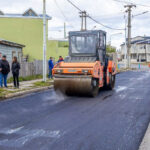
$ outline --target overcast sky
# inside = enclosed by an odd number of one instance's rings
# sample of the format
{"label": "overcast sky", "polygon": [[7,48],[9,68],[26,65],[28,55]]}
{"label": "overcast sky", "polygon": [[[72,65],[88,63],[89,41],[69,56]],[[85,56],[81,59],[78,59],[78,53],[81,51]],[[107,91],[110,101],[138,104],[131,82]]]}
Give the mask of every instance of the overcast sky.
{"label": "overcast sky", "polygon": [[[104,24],[113,28],[124,28],[125,24],[124,17],[125,13],[125,9],[124,7],[125,3],[120,3],[113,0],[70,0],[77,5],[80,9],[85,10],[94,18]],[[53,20],[49,21],[49,38],[62,38],[63,36],[63,27],[65,21],[67,25],[67,31],[76,30],[80,30],[81,19],[79,18],[79,14],[78,10],[77,10],[65,0],[46,0],[47,2],[47,14],[51,16],[52,16]],[[29,8],[33,8],[37,13],[42,13],[42,0],[0,0],[0,10],[1,10],[5,13],[22,13]],[[133,18],[132,23],[132,37],[140,35],[142,36],[145,35],[150,36],[150,13],[149,13],[139,16]],[[119,48],[120,44],[124,41],[124,31],[117,31],[108,29],[101,26],[88,19],[88,29],[92,29],[95,25],[97,30],[98,29],[105,30],[107,33],[107,41],[111,40],[110,39],[110,35],[122,32],[122,34],[116,36],[112,36],[112,45],[113,45]],[[125,1],[143,4],[149,6],[149,7],[145,7],[139,6],[133,9],[132,13],[135,15],[141,13],[145,11],[150,11],[150,5],[150,0],[127,0]]]}

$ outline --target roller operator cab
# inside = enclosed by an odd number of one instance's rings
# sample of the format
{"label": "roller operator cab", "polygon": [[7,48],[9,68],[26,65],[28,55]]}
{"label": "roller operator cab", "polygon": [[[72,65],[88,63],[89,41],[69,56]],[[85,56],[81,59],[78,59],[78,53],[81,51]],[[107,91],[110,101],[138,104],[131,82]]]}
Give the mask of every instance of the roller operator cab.
{"label": "roller operator cab", "polygon": [[53,70],[54,80],[54,89],[60,91],[65,94],[70,95],[76,95],[95,96],[99,93],[99,88],[104,87],[108,89],[113,89],[115,82],[115,78],[116,70],[115,63],[106,56],[106,32],[99,30],[95,30],[93,31],[82,31],[70,32],[69,35],[69,56],[66,57],[64,61],[56,64]]}

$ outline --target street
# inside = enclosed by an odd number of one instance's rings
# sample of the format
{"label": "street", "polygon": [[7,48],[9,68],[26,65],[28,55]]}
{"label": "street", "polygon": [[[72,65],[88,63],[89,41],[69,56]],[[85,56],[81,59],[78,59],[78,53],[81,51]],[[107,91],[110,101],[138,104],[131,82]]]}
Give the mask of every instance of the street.
{"label": "street", "polygon": [[150,71],[129,71],[117,75],[116,80],[116,85],[114,91],[100,91],[99,95],[95,98],[83,97],[67,97],[59,93],[55,93],[53,89],[38,93],[34,93],[26,96],[0,102],[0,150],[138,150],[150,120],[150,99],[149,95],[150,91]]}

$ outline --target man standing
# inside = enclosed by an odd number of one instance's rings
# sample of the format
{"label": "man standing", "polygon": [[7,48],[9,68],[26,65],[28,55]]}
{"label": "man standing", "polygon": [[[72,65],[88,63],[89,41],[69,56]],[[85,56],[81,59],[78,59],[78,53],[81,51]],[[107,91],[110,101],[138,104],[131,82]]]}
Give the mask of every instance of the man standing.
{"label": "man standing", "polygon": [[19,77],[20,63],[18,61],[16,55],[13,59],[12,66],[12,71],[14,83],[14,87],[17,88],[15,87],[19,88]]}
{"label": "man standing", "polygon": [[53,78],[52,74],[52,70],[54,66],[53,61],[51,56],[48,62],[49,68],[49,80],[51,78],[52,79]]}
{"label": "man standing", "polygon": [[59,56],[58,64],[59,63],[61,62],[64,61],[63,57],[61,56]]}
{"label": "man standing", "polygon": [[1,73],[2,69],[1,64],[2,58],[2,54],[0,52],[0,87],[2,87],[2,71]]}
{"label": "man standing", "polygon": [[7,60],[6,61],[6,56],[5,54],[2,58],[1,63],[1,68],[2,78],[2,82],[1,87],[3,87],[3,82],[4,80],[4,85],[7,89],[7,78],[8,74],[10,71],[10,66]]}

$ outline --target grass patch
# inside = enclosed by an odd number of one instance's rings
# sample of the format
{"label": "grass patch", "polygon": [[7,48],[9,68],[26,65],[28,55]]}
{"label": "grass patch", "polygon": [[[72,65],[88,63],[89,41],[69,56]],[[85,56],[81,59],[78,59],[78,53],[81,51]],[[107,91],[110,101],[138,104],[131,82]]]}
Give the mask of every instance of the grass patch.
{"label": "grass patch", "polygon": [[4,89],[0,89],[0,99],[3,98],[4,98],[5,94],[4,92],[6,91]]}
{"label": "grass patch", "polygon": [[50,84],[52,83],[48,82],[38,81],[40,82],[36,82],[35,81],[34,86],[39,87],[44,87],[52,85]]}
{"label": "grass patch", "polygon": [[10,91],[6,89],[1,88],[0,91],[0,99],[6,98],[5,97],[6,95],[14,92],[12,91]]}
{"label": "grass patch", "polygon": [[[10,94],[11,94],[15,93],[29,90],[38,88],[43,87],[48,87],[52,84],[51,80],[46,81],[48,82],[39,81],[32,83],[32,85],[28,88],[27,89],[25,88],[20,89],[22,88],[19,89],[11,87],[13,86],[8,86],[8,88],[0,88],[0,100],[2,100],[7,96]],[[29,79],[33,80],[35,78],[31,77],[33,78],[28,78],[22,81],[28,81]],[[35,79],[37,79],[36,77]],[[11,80],[10,81],[11,83]]]}

